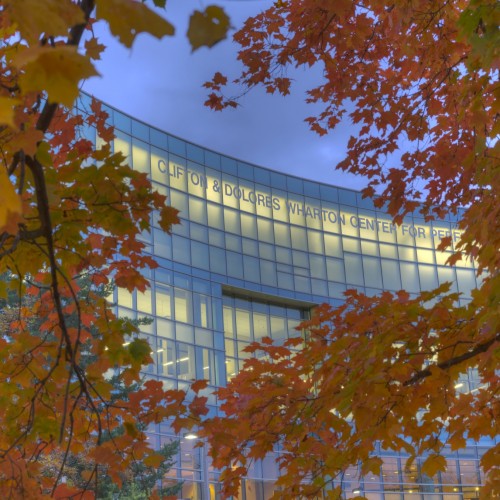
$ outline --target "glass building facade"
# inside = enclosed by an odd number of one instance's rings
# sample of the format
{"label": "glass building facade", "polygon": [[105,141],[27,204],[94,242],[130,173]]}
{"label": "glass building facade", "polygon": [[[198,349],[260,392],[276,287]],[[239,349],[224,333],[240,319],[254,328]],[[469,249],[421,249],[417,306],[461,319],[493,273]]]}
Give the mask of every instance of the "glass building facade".
{"label": "glass building facade", "polygon": [[[145,369],[145,376],[161,380],[166,388],[188,389],[191,379],[208,379],[212,389],[222,386],[240,370],[248,354],[242,351],[246,345],[265,336],[281,339],[300,334],[294,329],[316,304],[326,302],[336,305],[341,303],[346,289],[355,288],[369,295],[404,289],[411,293],[434,288],[443,282],[451,282],[465,302],[477,284],[473,262],[460,260],[454,268],[444,265],[450,253],[435,251],[441,237],[449,235],[455,243],[460,235],[454,218],[428,223],[417,213],[407,217],[401,226],[394,226],[389,216],[355,191],[311,181],[249,164],[214,152],[160,131],[111,108],[105,107],[115,128],[114,149],[124,152],[134,169],[148,174],[156,190],[168,196],[169,203],[180,210],[181,224],[174,226],[172,236],[163,232],[154,219],[152,233],[143,235],[146,251],[154,256],[160,267],[146,275],[152,287],[144,293],[130,293],[123,289],[115,290],[114,300],[120,317],[149,318],[150,322],[141,326],[141,336],[149,340],[155,362]],[[464,450],[448,453],[448,470],[431,479],[420,473],[420,460],[406,470],[404,456],[379,450],[384,462],[381,474],[360,479],[355,468],[347,472],[344,483],[346,494],[359,491],[371,500],[459,500],[476,498],[482,481],[482,473],[478,459],[492,443],[472,443]],[[180,448],[176,464],[165,478],[166,483],[184,481],[180,499],[217,499],[217,475],[203,449],[194,446],[195,440],[180,438]],[[256,463],[243,484],[240,499],[258,500],[270,497],[278,472],[274,458],[271,454],[264,461]],[[149,429],[149,438],[157,446],[178,438],[166,424]],[[457,390],[474,391],[478,386],[472,370],[458,383]],[[95,142],[95,131],[90,129],[84,132]],[[209,400],[213,412],[217,412],[217,401]]]}

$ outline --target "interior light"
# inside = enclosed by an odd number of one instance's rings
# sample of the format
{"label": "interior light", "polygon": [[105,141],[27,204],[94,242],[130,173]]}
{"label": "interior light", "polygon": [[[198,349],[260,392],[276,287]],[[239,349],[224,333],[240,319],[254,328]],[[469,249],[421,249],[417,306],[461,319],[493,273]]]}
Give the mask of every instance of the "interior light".
{"label": "interior light", "polygon": [[184,435],[185,439],[190,440],[198,439],[198,436],[197,435],[193,433],[189,433],[189,434]]}

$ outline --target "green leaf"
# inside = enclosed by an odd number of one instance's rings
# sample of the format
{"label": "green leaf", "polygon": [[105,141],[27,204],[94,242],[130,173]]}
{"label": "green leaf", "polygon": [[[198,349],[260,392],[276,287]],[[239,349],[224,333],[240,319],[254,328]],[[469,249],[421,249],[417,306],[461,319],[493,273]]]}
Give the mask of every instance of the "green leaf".
{"label": "green leaf", "polygon": [[203,46],[211,47],[226,38],[230,26],[230,22],[229,18],[222,8],[217,6],[211,5],[206,8],[204,12],[195,10],[191,16],[187,35],[192,47],[192,52]]}
{"label": "green leaf", "polygon": [[135,339],[129,344],[128,349],[130,354],[133,360],[142,364],[146,362],[150,356],[151,348],[147,341],[143,339]]}
{"label": "green leaf", "polygon": [[135,437],[138,435],[138,431],[137,428],[135,424],[131,422],[124,422],[124,425],[123,423],[126,433],[130,436]]}
{"label": "green leaf", "polygon": [[154,12],[145,5],[132,0],[97,0],[96,5],[96,15],[97,19],[105,19],[108,23],[112,34],[118,38],[121,43],[127,47],[131,47],[137,35],[142,32],[150,34],[159,39],[165,36],[172,36],[175,31],[173,25],[159,15]]}

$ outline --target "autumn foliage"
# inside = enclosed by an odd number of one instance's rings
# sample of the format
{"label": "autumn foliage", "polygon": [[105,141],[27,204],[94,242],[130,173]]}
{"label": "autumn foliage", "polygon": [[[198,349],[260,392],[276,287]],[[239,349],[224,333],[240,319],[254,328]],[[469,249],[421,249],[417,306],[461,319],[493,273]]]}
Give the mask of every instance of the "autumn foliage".
{"label": "autumn foliage", "polygon": [[[347,156],[337,167],[366,177],[365,196],[373,197],[377,207],[385,207],[397,223],[416,209],[428,220],[457,214],[462,235],[455,244],[449,265],[460,259],[473,259],[482,284],[465,303],[446,286],[413,297],[404,292],[367,297],[353,291],[347,293],[345,304],[336,310],[322,305],[302,327],[308,332],[306,342],[294,339],[275,346],[269,339],[248,348],[255,355],[218,395],[225,416],[203,423],[203,433],[210,443],[214,465],[223,469],[222,478],[226,495],[235,492],[251,461],[280,446],[280,497],[314,496],[337,481],[329,492],[335,499],[340,495],[343,476],[349,466],[360,464],[362,474],[380,473],[381,459],[373,455],[376,446],[406,453],[409,467],[418,456],[426,456],[421,469],[429,477],[446,467],[442,448],[461,449],[468,439],[494,438],[499,435],[500,410],[498,376],[500,348],[500,172],[498,87],[499,3],[488,0],[446,2],[413,0],[409,2],[281,0],[247,22],[234,38],[241,46],[239,57],[245,69],[233,83],[245,89],[261,84],[270,93],[288,94],[294,84],[286,70],[319,65],[323,72],[322,82],[307,91],[306,101],[323,106],[321,112],[307,119],[313,131],[323,134],[349,120],[358,130],[349,141]],[[500,445],[493,446],[480,460],[488,481],[481,493],[484,499],[500,494]],[[237,105],[237,100],[224,97],[230,87],[227,77],[219,73],[205,86],[211,90],[207,104],[216,109]],[[470,370],[478,370],[479,388],[465,394],[457,389],[458,377]],[[440,249],[451,248],[451,238],[442,239]]]}
{"label": "autumn foliage", "polygon": [[[152,361],[148,343],[133,337],[137,328],[129,321],[117,318],[100,291],[110,283],[132,290],[144,290],[147,284],[142,271],[156,266],[137,236],[150,229],[152,211],[159,212],[159,224],[166,232],[177,220],[177,210],[166,205],[164,196],[153,191],[147,176],[129,168],[122,153],[112,151],[113,132],[98,102],[74,112],[72,108],[78,98],[80,81],[97,74],[93,64],[105,47],[93,36],[93,22],[107,22],[112,34],[129,48],[138,34],[146,32],[158,38],[174,34],[173,26],[143,3],[130,0],[4,0],[0,8],[0,277],[0,366],[0,493],[7,498],[91,498],[102,471],[119,485],[124,471],[137,461],[149,467],[161,464],[165,458],[150,448],[143,431],[150,424],[182,413],[185,393],[163,390],[161,382],[150,380],[124,398],[117,398],[109,376],[116,369],[123,387],[129,387],[140,379],[140,367]],[[63,481],[66,463],[76,457],[87,465],[79,488]],[[85,130],[96,130],[97,142],[86,139]],[[165,0],[154,0],[156,7],[165,7]]]}

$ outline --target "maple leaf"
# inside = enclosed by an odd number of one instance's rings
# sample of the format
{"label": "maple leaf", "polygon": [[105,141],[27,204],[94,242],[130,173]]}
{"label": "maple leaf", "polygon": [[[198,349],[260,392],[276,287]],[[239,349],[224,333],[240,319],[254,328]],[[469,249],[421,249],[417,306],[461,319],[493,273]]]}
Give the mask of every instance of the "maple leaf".
{"label": "maple leaf", "polygon": [[[226,38],[230,25],[230,19],[221,7],[213,5],[208,5],[203,12],[196,10],[191,14],[187,36],[191,45],[193,52],[203,46],[212,47],[221,41]],[[214,78],[214,83],[219,84],[223,84],[223,79],[218,72]]]}
{"label": "maple leaf", "polygon": [[0,166],[0,232],[6,231],[12,234],[17,233],[17,226],[18,222],[21,222],[22,210],[21,200],[10,180],[5,169]]}
{"label": "maple leaf", "polygon": [[142,32],[148,33],[158,38],[174,35],[174,27],[170,23],[141,3],[133,0],[96,0],[96,14],[98,18],[105,19],[108,23],[112,34],[118,38],[126,47],[130,47],[138,34]]}
{"label": "maple leaf", "polygon": [[16,65],[24,71],[20,79],[20,84],[25,92],[35,91],[36,92],[47,91],[50,101],[63,104],[67,106],[72,106],[79,93],[79,83],[81,79],[98,75],[97,71],[86,57],[78,53],[75,47],[67,46],[58,46],[54,47],[38,47],[26,49],[20,52],[16,59]]}
{"label": "maple leaf", "polygon": [[86,41],[85,43],[85,47],[86,53],[91,59],[98,60],[101,58],[101,54],[105,49],[105,45],[99,43],[96,38],[92,38],[92,39]]}
{"label": "maple leaf", "polygon": [[23,37],[32,42],[38,41],[42,34],[48,37],[67,36],[69,31],[73,26],[86,23],[83,11],[76,5],[69,0],[45,0],[42,2],[35,0],[8,0],[6,3],[8,12],[13,22],[15,22]]}

